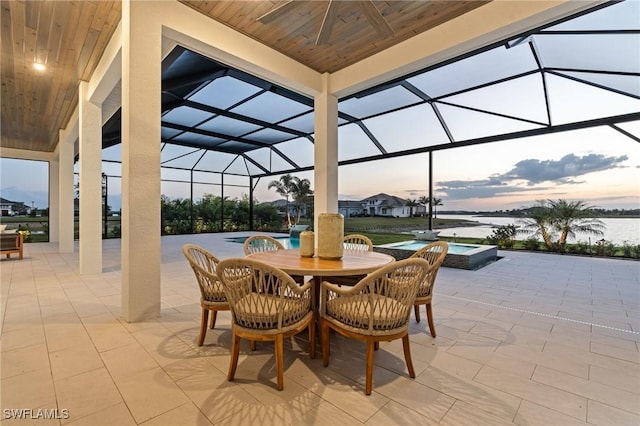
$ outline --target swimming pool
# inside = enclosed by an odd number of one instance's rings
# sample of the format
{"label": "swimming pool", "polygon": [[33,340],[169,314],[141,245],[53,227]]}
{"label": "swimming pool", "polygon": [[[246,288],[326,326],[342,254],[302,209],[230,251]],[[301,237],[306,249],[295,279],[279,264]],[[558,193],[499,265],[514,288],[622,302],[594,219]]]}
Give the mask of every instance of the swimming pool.
{"label": "swimming pool", "polygon": [[[496,246],[470,244],[448,243],[449,247],[447,255],[442,266],[463,269],[476,270],[498,259]],[[405,259],[409,257],[418,250],[429,244],[430,241],[410,240],[410,241],[374,246],[374,251],[385,253],[391,255],[397,260]]]}
{"label": "swimming pool", "polygon": [[[288,249],[295,249],[299,248],[299,239],[287,237],[278,237],[274,236],[274,238],[280,242]],[[248,236],[242,237],[231,237],[225,238],[229,241],[237,243],[244,243]]]}

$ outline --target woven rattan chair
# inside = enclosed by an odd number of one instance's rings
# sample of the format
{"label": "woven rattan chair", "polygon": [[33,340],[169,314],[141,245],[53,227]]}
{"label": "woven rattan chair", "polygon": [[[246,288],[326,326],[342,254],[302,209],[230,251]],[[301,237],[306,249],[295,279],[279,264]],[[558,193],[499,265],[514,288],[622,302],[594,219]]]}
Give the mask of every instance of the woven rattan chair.
{"label": "woven rattan chair", "polygon": [[202,310],[200,332],[198,340],[198,346],[202,346],[206,335],[209,312],[211,312],[210,328],[213,329],[215,325],[218,310],[230,310],[221,282],[216,274],[216,267],[219,261],[216,257],[205,249],[196,245],[190,244],[183,245],[183,252],[194,272],[198,283],[201,295],[200,301]]}
{"label": "woven rattan chair", "polygon": [[414,306],[416,321],[420,323],[419,305],[425,305],[429,328],[432,336],[436,338],[436,332],[433,319],[432,304],[431,306],[434,285],[438,271],[444,260],[448,251],[448,244],[444,241],[437,241],[427,245],[412,255],[411,258],[421,258],[427,260],[430,266],[428,273],[425,276],[419,287]]}
{"label": "woven rattan chair", "polygon": [[[255,253],[274,251],[285,249],[284,245],[274,238],[266,235],[255,235],[246,239],[243,245],[243,250],[246,256]],[[293,280],[300,284],[304,284],[305,280],[305,276],[296,275],[292,275]]]}
{"label": "woven rattan chair", "polygon": [[243,248],[245,255],[249,255],[255,253],[279,250],[285,249],[284,245],[274,238],[266,235],[255,235],[247,238],[243,244]]}
{"label": "woven rattan chair", "polygon": [[350,250],[373,251],[373,244],[371,240],[367,237],[363,235],[357,234],[352,234],[344,236],[343,241],[344,245],[344,249]]}
{"label": "woven rattan chair", "polygon": [[[373,251],[373,243],[368,237],[358,234],[345,235],[343,239],[344,249],[352,251]],[[335,284],[352,286],[358,283],[363,278],[367,275],[337,276],[327,278],[330,282]]]}
{"label": "woven rattan chair", "polygon": [[366,394],[370,396],[372,389],[372,379],[375,348],[380,341],[389,341],[402,338],[404,354],[410,377],[415,377],[410,351],[408,332],[411,309],[419,286],[428,268],[428,262],[422,259],[406,259],[385,266],[370,274],[353,287],[346,289],[325,281],[321,287],[321,308],[320,327],[322,338],[323,365],[328,366],[330,349],[329,338],[329,328],[345,336],[367,342],[366,373]]}
{"label": "woven rattan chair", "polygon": [[277,376],[277,390],[283,390],[283,339],[292,336],[308,328],[309,332],[310,356],[315,359],[315,329],[313,292],[312,281],[300,286],[287,274],[275,267],[250,259],[231,259],[222,260],[218,265],[217,270],[229,302],[233,319],[232,328],[233,332],[231,358],[227,380],[233,380],[238,363],[240,339],[244,338],[253,341],[274,341]]}

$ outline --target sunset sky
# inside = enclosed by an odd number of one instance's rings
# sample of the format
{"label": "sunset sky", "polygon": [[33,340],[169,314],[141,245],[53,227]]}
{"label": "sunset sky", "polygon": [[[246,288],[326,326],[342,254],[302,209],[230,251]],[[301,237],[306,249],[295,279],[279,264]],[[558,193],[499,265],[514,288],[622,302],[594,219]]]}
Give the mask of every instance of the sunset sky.
{"label": "sunset sky", "polygon": [[[532,205],[539,199],[558,199],[581,200],[593,206],[611,209],[640,209],[640,144],[610,128],[597,128],[566,133],[459,148],[435,152],[433,156],[434,197],[442,199],[442,210],[483,210],[487,211],[517,208]],[[339,199],[357,200],[382,192],[401,197],[414,199],[428,194],[428,154],[421,154],[339,168]],[[2,158],[0,162],[0,197],[20,202],[42,208],[47,206],[47,163],[31,162]],[[260,201],[270,201],[280,198],[276,191],[267,189],[268,183],[280,176],[262,179],[256,189],[255,196]],[[188,198],[189,194],[187,187],[163,183],[163,193],[172,197]],[[109,202],[115,210],[119,210],[118,179],[113,179],[109,187],[111,196]],[[249,193],[245,188],[226,189],[224,194],[233,198]],[[313,172],[305,172],[298,175],[313,181]],[[217,194],[217,186],[199,191]],[[627,124],[627,130],[640,131]]]}
{"label": "sunset sky", "polygon": [[[405,82],[437,99],[438,118],[430,105],[416,102],[416,95],[398,85],[340,99],[339,112],[358,117],[388,153],[434,146],[444,146],[452,140],[459,142],[543,127],[546,123],[560,125],[640,112],[640,39],[632,33],[612,34],[606,32],[583,37],[535,34],[531,40],[502,46],[408,77]],[[437,151],[433,155],[433,195],[443,201],[439,210],[473,210],[490,211],[526,207],[544,199],[580,200],[592,206],[610,209],[640,209],[640,143],[611,127],[600,127]],[[358,200],[380,193],[413,199],[429,195],[427,153],[339,167],[339,193],[340,200]],[[0,158],[0,197],[43,208],[48,205],[48,164]],[[555,30],[638,30],[640,23],[640,2],[629,0],[554,26]],[[346,123],[338,129],[338,160],[351,160],[381,154],[380,150],[356,123]],[[305,137],[278,143],[278,149],[303,166],[313,164],[313,143]],[[269,183],[280,175],[260,179],[254,195],[261,202],[281,198],[276,192],[267,188]],[[189,198],[189,184],[162,182],[162,193],[173,198]],[[235,199],[248,193],[248,179],[239,182],[231,176],[225,176],[225,183],[239,183],[245,187],[226,187],[224,195]],[[120,178],[109,178],[109,203],[115,211],[120,209]],[[551,70],[543,75],[521,73],[539,67],[531,54],[532,46],[539,52],[540,63]],[[206,193],[220,195],[219,185],[196,185],[194,192],[196,199]],[[622,130],[640,137],[640,121],[616,124]],[[119,164],[103,163],[103,172],[111,176],[120,176]],[[102,152],[119,160],[121,147],[117,145]],[[311,170],[297,175],[314,183]],[[218,153],[210,163],[225,159]],[[267,111],[279,109],[268,104]],[[220,180],[218,176],[199,179]],[[445,121],[449,136],[440,121]],[[307,120],[314,123],[310,112]],[[162,176],[171,174],[165,169]],[[271,152],[265,155],[271,161]]]}

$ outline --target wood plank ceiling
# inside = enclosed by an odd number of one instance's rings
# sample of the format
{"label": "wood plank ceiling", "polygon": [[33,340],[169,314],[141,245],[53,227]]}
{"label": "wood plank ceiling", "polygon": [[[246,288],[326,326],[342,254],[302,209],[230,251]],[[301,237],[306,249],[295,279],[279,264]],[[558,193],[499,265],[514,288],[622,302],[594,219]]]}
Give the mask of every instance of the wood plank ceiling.
{"label": "wood plank ceiling", "polygon": [[[1,147],[50,152],[56,148],[59,129],[64,128],[77,104],[79,82],[89,80],[121,17],[121,4],[119,0],[69,1],[25,1],[1,0],[1,32],[2,44],[1,73]],[[334,72],[485,4],[491,0],[465,1],[297,1],[276,14],[272,11],[287,1],[191,1],[183,0],[184,4],[321,72]],[[46,70],[38,72],[32,67],[36,62],[46,66]],[[382,31],[378,27],[383,24],[390,27],[393,33]]]}

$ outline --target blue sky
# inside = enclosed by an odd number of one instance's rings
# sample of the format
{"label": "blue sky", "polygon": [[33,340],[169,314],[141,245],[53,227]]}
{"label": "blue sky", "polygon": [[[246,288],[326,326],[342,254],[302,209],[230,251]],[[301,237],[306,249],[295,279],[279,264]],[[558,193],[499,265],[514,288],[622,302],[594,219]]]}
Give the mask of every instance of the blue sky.
{"label": "blue sky", "polygon": [[[640,209],[640,144],[616,131],[605,127],[487,144],[434,152],[433,158],[434,194],[442,200],[444,210],[496,210],[517,208],[535,204],[535,200],[560,198],[583,201],[593,206],[605,208]],[[418,198],[428,194],[428,158],[425,154],[339,167],[339,198],[357,200],[382,192],[405,198]],[[42,208],[48,206],[48,163],[1,158],[0,163],[0,197],[11,200]],[[262,179],[257,186],[255,196],[260,201],[271,201],[279,198],[275,191],[267,189],[268,183],[280,176]],[[163,183],[163,193],[172,197],[188,198],[188,186]],[[116,211],[119,207],[119,179],[110,179],[110,204]],[[206,193],[220,194],[217,186],[200,185],[196,191],[196,197]],[[226,188],[225,196],[239,197],[249,192],[244,188]],[[640,123],[626,125],[627,130],[640,133]],[[313,172],[305,172],[298,175],[313,181]],[[107,174],[113,173],[111,165]]]}

